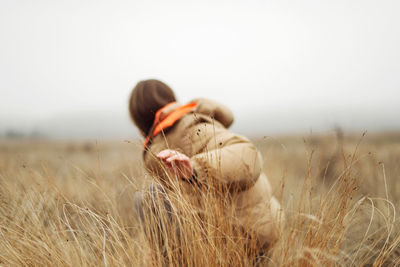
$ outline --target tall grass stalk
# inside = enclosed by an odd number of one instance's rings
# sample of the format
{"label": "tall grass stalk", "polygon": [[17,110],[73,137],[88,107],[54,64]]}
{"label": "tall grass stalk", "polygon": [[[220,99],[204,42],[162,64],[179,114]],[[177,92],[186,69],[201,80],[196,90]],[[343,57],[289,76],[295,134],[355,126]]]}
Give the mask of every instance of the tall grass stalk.
{"label": "tall grass stalk", "polygon": [[[144,223],[140,223],[133,208],[132,197],[139,187],[138,178],[126,172],[113,174],[103,164],[101,172],[95,164],[82,162],[65,166],[58,163],[37,163],[39,159],[33,158],[30,165],[22,167],[17,158],[1,156],[0,169],[0,265],[5,266],[214,266],[250,266],[255,264],[273,266],[396,266],[400,264],[400,229],[396,204],[389,199],[392,185],[387,179],[387,171],[382,163],[377,165],[374,170],[382,179],[376,186],[384,189],[384,194],[379,196],[364,194],[360,190],[366,182],[363,170],[370,169],[368,154],[361,154],[356,150],[351,154],[343,155],[338,174],[333,178],[321,179],[320,174],[327,175],[324,164],[315,164],[315,154],[312,149],[309,154],[305,173],[299,175],[300,187],[296,188],[288,184],[289,178],[283,177],[277,194],[282,196],[281,201],[285,214],[285,220],[280,227],[279,240],[262,255],[256,249],[257,244],[251,234],[243,231],[236,219],[231,197],[221,185],[211,183],[205,188],[197,188],[190,195],[174,177],[170,177],[170,186],[161,198],[149,198],[150,192],[144,191],[146,209]],[[164,210],[165,197],[173,206],[172,215]],[[58,178],[61,172],[65,175],[63,179]],[[48,155],[50,161],[53,155]]]}

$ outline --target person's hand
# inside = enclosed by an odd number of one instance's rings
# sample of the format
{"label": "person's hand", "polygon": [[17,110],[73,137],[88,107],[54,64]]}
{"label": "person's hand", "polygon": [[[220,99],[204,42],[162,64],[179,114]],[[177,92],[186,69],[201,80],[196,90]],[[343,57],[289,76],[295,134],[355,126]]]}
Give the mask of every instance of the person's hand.
{"label": "person's hand", "polygon": [[169,149],[167,149],[158,153],[157,156],[167,167],[171,172],[176,174],[178,177],[183,178],[191,178],[193,175],[193,167],[188,156],[177,151]]}

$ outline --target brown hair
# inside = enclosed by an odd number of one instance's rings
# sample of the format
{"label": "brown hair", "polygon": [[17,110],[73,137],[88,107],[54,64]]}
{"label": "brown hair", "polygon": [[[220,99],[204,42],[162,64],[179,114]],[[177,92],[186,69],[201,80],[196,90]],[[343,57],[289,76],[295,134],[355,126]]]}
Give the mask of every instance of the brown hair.
{"label": "brown hair", "polygon": [[176,101],[174,93],[170,87],[164,83],[158,80],[151,79],[138,82],[134,88],[131,94],[129,102],[129,109],[130,115],[132,119],[135,124],[139,129],[144,136],[147,136],[149,132],[152,127],[155,115],[157,111],[168,103]]}

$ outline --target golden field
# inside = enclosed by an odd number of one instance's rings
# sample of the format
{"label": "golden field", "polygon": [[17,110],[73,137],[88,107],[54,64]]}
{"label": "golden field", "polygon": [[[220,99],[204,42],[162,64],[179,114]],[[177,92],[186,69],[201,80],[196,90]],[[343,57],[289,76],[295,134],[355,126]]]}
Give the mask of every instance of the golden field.
{"label": "golden field", "polygon": [[[139,141],[114,140],[84,141],[4,140],[0,142],[0,266],[142,266],[161,265],[160,257],[147,241],[142,228],[138,225],[132,203],[134,193],[147,186],[151,180],[144,170],[141,159],[141,145]],[[400,201],[400,133],[362,134],[344,135],[338,132],[321,135],[263,137],[253,141],[264,156],[264,168],[273,186],[274,195],[280,200],[286,217],[280,233],[281,238],[262,259],[259,265],[278,266],[400,266],[400,223],[398,216]],[[241,246],[230,220],[220,220],[222,215],[221,207],[210,200],[208,204],[206,219],[208,227],[200,226],[188,210],[183,213],[182,240],[178,241],[171,235],[166,242],[169,247],[164,265],[207,266],[247,266],[253,263]],[[182,210],[187,206],[182,198]],[[172,249],[179,247],[179,254]]]}

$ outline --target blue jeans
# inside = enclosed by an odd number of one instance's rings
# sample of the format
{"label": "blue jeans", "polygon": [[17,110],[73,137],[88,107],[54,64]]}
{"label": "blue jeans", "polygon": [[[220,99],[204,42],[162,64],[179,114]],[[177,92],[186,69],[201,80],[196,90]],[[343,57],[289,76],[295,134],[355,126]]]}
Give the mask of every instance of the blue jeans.
{"label": "blue jeans", "polygon": [[[152,184],[145,192],[137,192],[134,197],[133,201],[135,211],[138,217],[138,221],[148,240],[152,250],[156,252],[154,255],[156,259],[161,256],[160,260],[163,264],[168,265],[168,251],[175,251],[175,253],[179,253],[179,249],[174,249],[175,245],[179,246],[180,236],[180,231],[177,222],[178,218],[169,200],[165,189],[161,186]],[[168,240],[173,240],[167,245],[165,241],[168,234],[169,236]]]}

